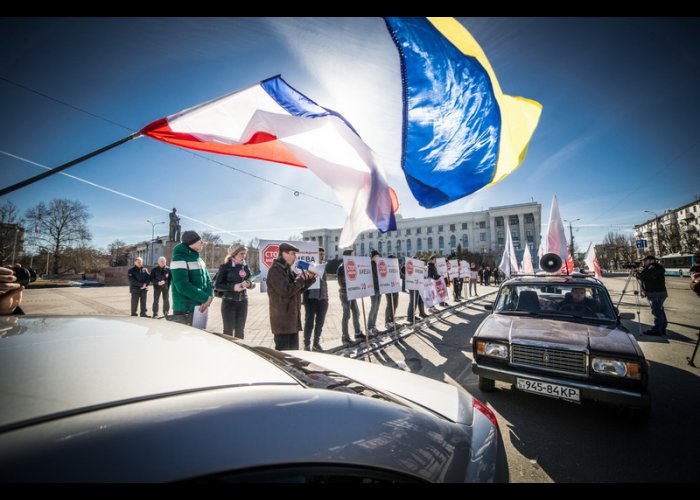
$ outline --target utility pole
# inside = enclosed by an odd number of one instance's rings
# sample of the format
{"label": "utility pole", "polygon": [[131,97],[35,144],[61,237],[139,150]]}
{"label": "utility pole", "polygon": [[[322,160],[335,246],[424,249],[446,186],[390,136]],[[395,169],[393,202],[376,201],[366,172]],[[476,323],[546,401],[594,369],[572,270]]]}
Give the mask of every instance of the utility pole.
{"label": "utility pole", "polygon": [[149,246],[150,254],[150,265],[152,266],[154,265],[153,260],[153,251],[154,235],[154,231],[155,225],[164,224],[166,223],[164,222],[158,222],[154,223],[149,220],[147,220],[148,223],[152,225],[152,236],[151,241]]}
{"label": "utility pole", "polygon": [[569,224],[570,234],[570,253],[572,258],[575,262],[574,245],[574,239],[572,226],[572,222],[580,221],[581,220],[579,217],[578,219],[570,220],[566,220]]}

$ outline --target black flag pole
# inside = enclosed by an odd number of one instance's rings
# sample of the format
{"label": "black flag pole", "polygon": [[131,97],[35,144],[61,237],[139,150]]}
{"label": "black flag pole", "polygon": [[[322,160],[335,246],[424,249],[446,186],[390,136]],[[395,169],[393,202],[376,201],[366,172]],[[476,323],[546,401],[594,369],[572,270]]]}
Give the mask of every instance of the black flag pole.
{"label": "black flag pole", "polygon": [[116,147],[124,143],[141,136],[141,132],[136,132],[115,142],[57,167],[53,168],[35,176],[22,181],[0,190],[0,196],[3,196],[45,178],[60,172],[89,159]]}

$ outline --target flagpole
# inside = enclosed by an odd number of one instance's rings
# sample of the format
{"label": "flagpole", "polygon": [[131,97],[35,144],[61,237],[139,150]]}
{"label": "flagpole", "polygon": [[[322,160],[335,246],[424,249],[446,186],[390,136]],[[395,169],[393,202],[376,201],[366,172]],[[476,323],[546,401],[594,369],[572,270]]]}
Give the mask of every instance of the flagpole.
{"label": "flagpole", "polygon": [[3,196],[33,183],[67,169],[77,164],[87,160],[116,147],[124,143],[141,136],[141,132],[136,132],[115,142],[57,167],[53,168],[35,176],[12,185],[1,190],[0,191],[0,196]]}

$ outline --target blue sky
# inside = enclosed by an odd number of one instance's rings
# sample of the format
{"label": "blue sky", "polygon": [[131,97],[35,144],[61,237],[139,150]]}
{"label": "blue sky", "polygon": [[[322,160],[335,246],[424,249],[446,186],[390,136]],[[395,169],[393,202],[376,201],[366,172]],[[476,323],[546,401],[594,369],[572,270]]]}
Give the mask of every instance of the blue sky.
{"label": "blue sky", "polygon": [[[534,99],[543,105],[542,117],[522,166],[499,184],[437,209],[422,209],[411,195],[399,166],[401,103],[399,59],[381,18],[284,18],[280,19],[180,18],[4,19],[0,20],[0,76],[116,123],[110,123],[0,80],[0,150],[52,167],[129,135],[127,128],[136,130],[155,120],[277,74],[320,104],[342,113],[385,162],[390,184],[397,190],[403,217],[419,217],[467,211],[534,200],[542,204],[545,225],[553,193],[557,195],[563,219],[577,219],[574,234],[580,246],[600,242],[608,231],[627,231],[648,218],[643,210],[661,211],[692,201],[700,192],[700,171],[695,164],[700,148],[700,23],[699,19],[641,18],[459,18],[483,47],[505,93]],[[330,189],[306,170],[256,160],[208,155],[228,168],[148,138],[140,138],[71,169],[67,173],[146,201],[149,205],[58,175],[5,196],[23,209],[58,196],[79,200],[89,207],[93,244],[104,247],[117,238],[133,242],[150,238],[151,222],[168,221],[167,212],[177,206],[184,230],[224,229],[223,239],[286,238],[305,229],[342,226],[345,218]],[[0,153],[3,186],[40,173],[40,168]],[[285,186],[291,191],[241,173],[247,172]],[[294,196],[293,189],[315,196]]]}

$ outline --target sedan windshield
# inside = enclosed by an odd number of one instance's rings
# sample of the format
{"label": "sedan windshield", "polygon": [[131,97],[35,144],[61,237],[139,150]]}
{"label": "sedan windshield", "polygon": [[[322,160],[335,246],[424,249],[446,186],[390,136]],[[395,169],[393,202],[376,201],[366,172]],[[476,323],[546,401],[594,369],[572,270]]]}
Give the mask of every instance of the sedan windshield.
{"label": "sedan windshield", "polygon": [[616,315],[608,294],[602,286],[596,286],[575,284],[527,283],[515,283],[511,285],[504,285],[501,290],[495,308],[496,312],[508,314],[552,315],[559,317],[582,318],[610,321],[616,321]]}

